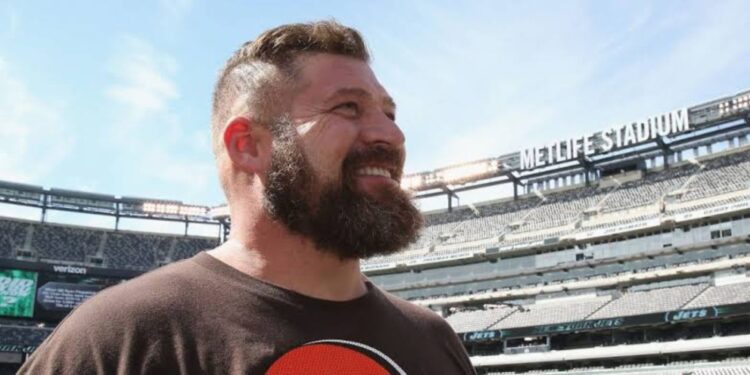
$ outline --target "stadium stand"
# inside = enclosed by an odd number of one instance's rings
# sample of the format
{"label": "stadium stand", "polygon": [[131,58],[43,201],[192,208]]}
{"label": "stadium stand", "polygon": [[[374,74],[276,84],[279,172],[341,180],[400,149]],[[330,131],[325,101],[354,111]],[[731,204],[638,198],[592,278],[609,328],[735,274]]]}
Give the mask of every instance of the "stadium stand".
{"label": "stadium stand", "polygon": [[[402,275],[398,281],[393,278],[373,277],[376,281],[396,281],[392,283],[382,283],[385,287],[403,295],[420,296],[429,295],[429,297],[413,298],[417,303],[425,305],[435,305],[466,300],[468,292],[474,301],[493,297],[535,295],[544,291],[551,292],[565,290],[583,290],[596,287],[611,287],[630,283],[634,280],[643,280],[669,276],[673,274],[692,275],[703,275],[717,270],[744,264],[749,261],[750,247],[745,245],[730,245],[714,248],[707,246],[690,251],[686,249],[681,253],[675,253],[672,248],[664,255],[654,255],[660,252],[646,253],[640,252],[632,256],[615,257],[602,261],[573,264],[564,263],[545,268],[528,266],[526,262],[510,264],[517,265],[518,269],[491,274],[491,263],[485,264],[487,276],[482,272],[485,268],[477,267],[478,271],[466,272],[469,266],[454,266],[447,270],[427,270],[414,275]],[[446,282],[448,278],[452,278],[453,284]],[[434,278],[426,278],[427,274],[434,275]],[[430,295],[431,289],[436,291]]]}
{"label": "stadium stand", "polygon": [[32,232],[32,236],[31,247],[41,259],[75,262],[85,262],[86,255],[96,253],[102,244],[103,238],[102,234],[91,230],[79,229],[59,225],[49,224],[47,225],[37,225],[31,226]]}
{"label": "stadium stand", "polygon": [[[586,230],[598,229],[661,217],[657,207],[667,195],[682,188],[683,192],[674,204],[677,208],[668,213],[678,213],[701,208],[707,202],[698,202],[692,207],[683,204],[737,191],[743,193],[742,197],[733,197],[734,201],[749,197],[747,189],[750,185],[746,177],[750,174],[750,151],[743,151],[716,159],[708,159],[699,167],[692,163],[685,162],[672,168],[649,172],[642,179],[625,183],[619,186],[603,188],[585,186],[545,195],[543,199],[531,194],[516,201],[508,200],[477,206],[477,212],[467,207],[459,208],[449,212],[438,212],[425,214],[425,227],[417,243],[406,252],[388,257],[379,257],[368,260],[364,264],[395,263],[417,259],[444,252],[450,253],[465,252],[474,242],[483,240],[502,246],[537,241]],[[581,223],[581,228],[568,227],[558,230],[548,231],[552,228],[572,225],[582,218],[582,212],[595,207],[599,213],[597,219]],[[623,218],[624,211],[653,206],[653,212]],[[708,203],[707,207],[731,203],[730,201]],[[496,241],[499,235],[507,236],[506,240]],[[602,215],[614,218],[602,221]],[[457,244],[464,245],[448,247]]]}
{"label": "stadium stand", "polygon": [[464,311],[458,312],[447,317],[446,320],[453,328],[458,333],[462,333],[467,332],[484,330],[490,327],[498,321],[513,313],[514,309],[513,307],[503,306],[497,306],[492,308],[484,310]]}
{"label": "stadium stand", "polygon": [[609,301],[609,297],[585,296],[562,299],[553,299],[546,301],[533,304],[524,305],[495,324],[489,327],[489,329],[497,329],[534,326],[539,325],[569,322],[586,319],[595,311],[599,309]]}
{"label": "stadium stand", "polygon": [[716,286],[711,286],[695,298],[683,307],[687,308],[695,308],[720,305],[721,304],[730,304],[750,302],[750,281],[743,281],[745,282]]}
{"label": "stadium stand", "polygon": [[175,240],[174,252],[170,257],[172,261],[175,261],[189,258],[201,251],[214,248],[218,245],[216,239],[194,238],[179,238]]}
{"label": "stadium stand", "polygon": [[688,285],[625,293],[621,297],[614,300],[589,317],[591,319],[600,319],[650,313],[655,312],[661,312],[679,309],[707,288],[708,284],[699,284],[695,285]]}
{"label": "stadium stand", "polygon": [[218,238],[192,237],[133,232],[115,231],[36,222],[26,222],[8,218],[0,218],[0,256],[6,258],[15,258],[17,250],[27,250],[31,256],[45,262],[62,262],[68,264],[85,264],[88,256],[102,255],[104,266],[115,269],[148,270],[167,262],[188,258],[203,250],[209,249],[218,245]]}
{"label": "stadium stand", "polygon": [[614,299],[609,296],[582,296],[551,299],[538,303],[519,304],[513,307],[504,306],[491,309],[459,312],[446,317],[448,321],[458,333],[491,329],[502,329],[520,327],[529,327],[539,325],[619,317],[727,304],[750,302],[750,283],[740,283],[726,286],[710,287],[705,282],[696,284],[670,287],[658,287],[659,285],[640,285],[641,288],[654,288],[646,290],[627,292]]}
{"label": "stadium stand", "polygon": [[10,220],[5,220],[0,218],[0,257],[4,257],[9,258],[15,256],[15,250],[19,248],[23,247],[27,234],[29,228],[28,224],[20,221]]}
{"label": "stadium stand", "polygon": [[130,233],[108,233],[105,246],[103,251],[109,267],[120,269],[148,269],[156,266],[156,257],[158,253],[165,254],[165,247],[168,247],[171,239],[160,236]]}

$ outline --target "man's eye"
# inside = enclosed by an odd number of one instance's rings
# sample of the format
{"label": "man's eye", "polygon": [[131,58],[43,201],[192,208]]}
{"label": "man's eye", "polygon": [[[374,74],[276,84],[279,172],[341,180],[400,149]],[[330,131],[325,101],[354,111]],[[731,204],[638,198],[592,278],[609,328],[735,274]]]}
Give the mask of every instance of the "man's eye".
{"label": "man's eye", "polygon": [[355,102],[347,102],[338,105],[334,107],[334,111],[340,112],[348,116],[357,116],[359,113],[359,105]]}

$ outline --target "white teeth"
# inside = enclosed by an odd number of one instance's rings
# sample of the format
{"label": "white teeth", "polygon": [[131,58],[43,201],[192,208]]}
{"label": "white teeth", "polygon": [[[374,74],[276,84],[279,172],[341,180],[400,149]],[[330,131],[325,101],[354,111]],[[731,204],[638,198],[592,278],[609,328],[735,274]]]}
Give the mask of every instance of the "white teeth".
{"label": "white teeth", "polygon": [[359,169],[357,173],[359,175],[364,175],[379,176],[388,178],[392,178],[390,173],[387,169],[378,167],[365,167],[360,169]]}

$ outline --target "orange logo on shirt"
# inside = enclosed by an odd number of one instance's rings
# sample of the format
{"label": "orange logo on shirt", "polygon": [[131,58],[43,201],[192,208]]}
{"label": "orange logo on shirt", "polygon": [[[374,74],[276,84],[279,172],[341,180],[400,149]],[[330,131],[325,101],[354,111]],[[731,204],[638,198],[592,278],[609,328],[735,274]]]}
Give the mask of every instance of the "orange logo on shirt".
{"label": "orange logo on shirt", "polygon": [[265,375],[296,375],[300,374],[311,375],[401,375],[406,373],[397,366],[391,359],[381,352],[366,345],[354,342],[341,340],[323,340],[309,343],[293,349],[283,355],[272,364]]}

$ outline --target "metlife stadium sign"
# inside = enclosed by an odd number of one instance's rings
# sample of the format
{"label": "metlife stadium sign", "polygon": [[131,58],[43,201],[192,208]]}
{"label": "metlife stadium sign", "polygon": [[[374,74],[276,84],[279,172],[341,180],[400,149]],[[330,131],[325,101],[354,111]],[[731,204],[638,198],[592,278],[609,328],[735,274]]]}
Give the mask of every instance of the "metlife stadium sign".
{"label": "metlife stadium sign", "polygon": [[10,270],[0,269],[0,316],[17,317],[33,317],[37,278],[37,273],[32,271]]}
{"label": "metlife stadium sign", "polygon": [[598,154],[603,154],[618,149],[645,143],[661,137],[671,136],[691,130],[689,121],[688,108],[683,108],[678,110],[655,116],[635,122],[625,124],[594,134],[553,142],[547,145],[527,149],[520,152],[520,170],[531,170],[577,159],[581,156],[592,156]]}

